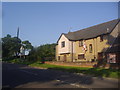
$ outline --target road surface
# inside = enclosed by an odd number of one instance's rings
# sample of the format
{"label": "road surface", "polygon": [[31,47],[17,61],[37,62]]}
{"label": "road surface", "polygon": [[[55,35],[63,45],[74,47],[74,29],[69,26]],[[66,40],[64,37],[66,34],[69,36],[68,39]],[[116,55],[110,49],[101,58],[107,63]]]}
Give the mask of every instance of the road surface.
{"label": "road surface", "polygon": [[87,88],[91,90],[95,88],[118,88],[118,80],[109,79],[97,78],[94,77],[71,73],[54,70],[48,69],[39,69],[31,67],[29,67],[25,65],[12,64],[8,63],[3,63],[2,67],[2,87],[5,88]]}

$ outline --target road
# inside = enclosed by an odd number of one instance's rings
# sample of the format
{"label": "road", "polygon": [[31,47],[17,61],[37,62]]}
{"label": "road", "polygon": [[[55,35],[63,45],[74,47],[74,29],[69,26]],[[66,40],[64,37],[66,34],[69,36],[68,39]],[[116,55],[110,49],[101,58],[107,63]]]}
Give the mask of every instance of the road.
{"label": "road", "polygon": [[29,67],[25,65],[12,64],[8,63],[3,63],[2,66],[2,87],[5,88],[87,88],[91,90],[95,88],[118,88],[118,80],[109,79],[97,78],[89,76],[75,74],[73,73],[64,72],[55,70],[47,69],[39,69],[31,67]]}

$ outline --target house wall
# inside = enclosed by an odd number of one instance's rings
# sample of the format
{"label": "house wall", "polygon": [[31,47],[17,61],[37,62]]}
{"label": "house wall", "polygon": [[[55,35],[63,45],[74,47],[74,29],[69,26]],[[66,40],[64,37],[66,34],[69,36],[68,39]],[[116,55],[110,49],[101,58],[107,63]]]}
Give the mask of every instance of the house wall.
{"label": "house wall", "polygon": [[[66,57],[66,61],[71,62],[72,60],[72,56],[73,56],[72,52],[75,53],[75,49],[71,48],[73,47],[74,47],[74,46],[73,42],[68,40],[64,35],[62,35],[58,42],[58,45],[56,47],[56,60],[58,61],[65,61],[65,57]],[[64,40],[65,42],[65,47],[62,47],[61,44]],[[59,59],[60,56],[60,60]]]}
{"label": "house wall", "polygon": [[[59,54],[66,53],[70,53],[70,47],[71,49],[70,44],[71,44],[69,40],[68,40],[63,34],[58,42],[58,52]],[[62,47],[61,44],[64,40],[65,42],[65,47]]]}
{"label": "house wall", "polygon": [[[61,54],[63,55],[58,54],[57,56],[56,54],[56,60],[58,61],[62,61],[69,62],[73,61],[71,59],[71,54]],[[64,59],[64,55],[66,55],[66,61]],[[60,60],[59,58],[60,56]]]}
{"label": "house wall", "polygon": [[56,48],[55,56],[56,60],[58,61],[58,54],[59,56],[58,51],[58,45],[57,44],[55,50]]}
{"label": "house wall", "polygon": [[[98,53],[105,52],[107,49],[108,48],[111,46],[118,35],[118,24],[110,34],[106,35],[103,36],[103,41],[100,41],[100,36],[98,36],[98,37],[86,40],[85,41],[85,42],[87,46],[87,52],[86,50],[85,54],[82,49],[84,47],[79,47],[79,41],[76,41],[75,47],[76,51],[76,57],[77,61],[91,61],[91,60],[96,58],[97,60],[98,56]],[[79,60],[78,58],[78,54],[83,54],[83,52],[85,56],[85,59]],[[89,46],[91,43],[93,48],[92,53],[90,53],[89,49],[90,51]],[[103,55],[103,59],[105,56],[106,55]]]}
{"label": "house wall", "polygon": [[[87,47],[87,51],[85,52],[83,51],[83,47],[82,46],[81,47],[79,47],[79,41],[75,41],[75,42],[73,42],[73,46],[72,46],[72,42],[69,42],[69,44],[70,46],[69,46],[69,52],[70,52],[70,54],[64,54],[65,52],[64,53],[63,52],[62,53],[57,50],[61,49],[58,47],[58,44],[56,48],[56,51],[57,52],[56,55],[57,56],[56,58],[58,62],[58,56],[60,56],[60,61],[63,61],[64,58],[64,55],[66,55],[66,57],[67,59],[66,59],[67,61],[72,61],[71,59],[72,59],[72,56],[73,56],[73,61],[85,61],[86,62],[86,61],[90,61],[96,57],[96,60],[98,56],[97,56],[98,55],[98,52],[102,52],[104,48],[107,48],[109,45],[107,45],[107,43],[108,41],[107,41],[108,35],[105,35],[103,36],[103,41],[102,42],[100,42],[100,37],[94,38],[93,39],[89,39],[84,41]],[[78,59],[78,56],[79,54],[84,54],[85,55],[85,59]],[[89,51],[90,49],[89,49],[89,45],[92,44],[92,53],[90,53],[90,51]],[[70,47],[73,47],[73,54],[72,54],[72,48],[70,48]],[[63,53],[63,55],[60,55],[60,53],[62,54]],[[66,48],[68,48],[67,45]],[[61,40],[62,41],[62,40]],[[59,43],[60,44],[60,43]],[[68,52],[68,51],[67,52]],[[59,53],[58,52],[59,52]]]}
{"label": "house wall", "polygon": [[[83,47],[79,47],[79,41],[74,42],[77,44],[75,44],[76,46],[75,45],[76,53],[76,59],[79,61],[91,61],[91,60],[96,58],[96,60],[98,56],[98,52],[103,52],[104,49],[108,47],[107,43],[108,41],[107,40],[108,36],[106,35],[103,36],[103,40],[101,43],[100,38],[101,37],[98,37],[90,39],[84,41],[87,47],[87,51],[85,52],[83,51]],[[80,54],[84,54],[85,55],[85,59],[78,59],[78,55]],[[92,44],[92,52],[90,52],[90,50],[89,45]]]}

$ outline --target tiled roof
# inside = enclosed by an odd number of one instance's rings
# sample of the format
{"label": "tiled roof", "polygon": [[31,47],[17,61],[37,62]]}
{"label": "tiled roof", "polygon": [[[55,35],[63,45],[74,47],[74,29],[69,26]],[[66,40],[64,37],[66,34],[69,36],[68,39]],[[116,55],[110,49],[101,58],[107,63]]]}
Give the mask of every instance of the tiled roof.
{"label": "tiled roof", "polygon": [[112,53],[115,52],[119,52],[120,54],[120,34],[115,40],[113,44],[110,48],[108,48],[106,52]]}
{"label": "tiled roof", "polygon": [[87,28],[73,32],[68,32],[67,34],[63,34],[70,40],[75,40],[88,39],[96,37],[102,35],[107,34],[111,32],[112,32],[112,31],[118,23],[120,20],[120,19],[116,19],[114,20],[100,24]]}

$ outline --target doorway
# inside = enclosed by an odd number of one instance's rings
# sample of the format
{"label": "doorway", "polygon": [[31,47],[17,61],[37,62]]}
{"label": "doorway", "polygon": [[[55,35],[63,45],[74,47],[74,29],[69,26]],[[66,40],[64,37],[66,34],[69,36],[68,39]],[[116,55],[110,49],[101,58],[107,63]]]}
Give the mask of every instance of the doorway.
{"label": "doorway", "polygon": [[66,55],[64,55],[64,61],[66,61]]}
{"label": "doorway", "polygon": [[99,62],[101,60],[103,60],[103,53],[101,52],[102,53],[98,53],[98,58]]}

